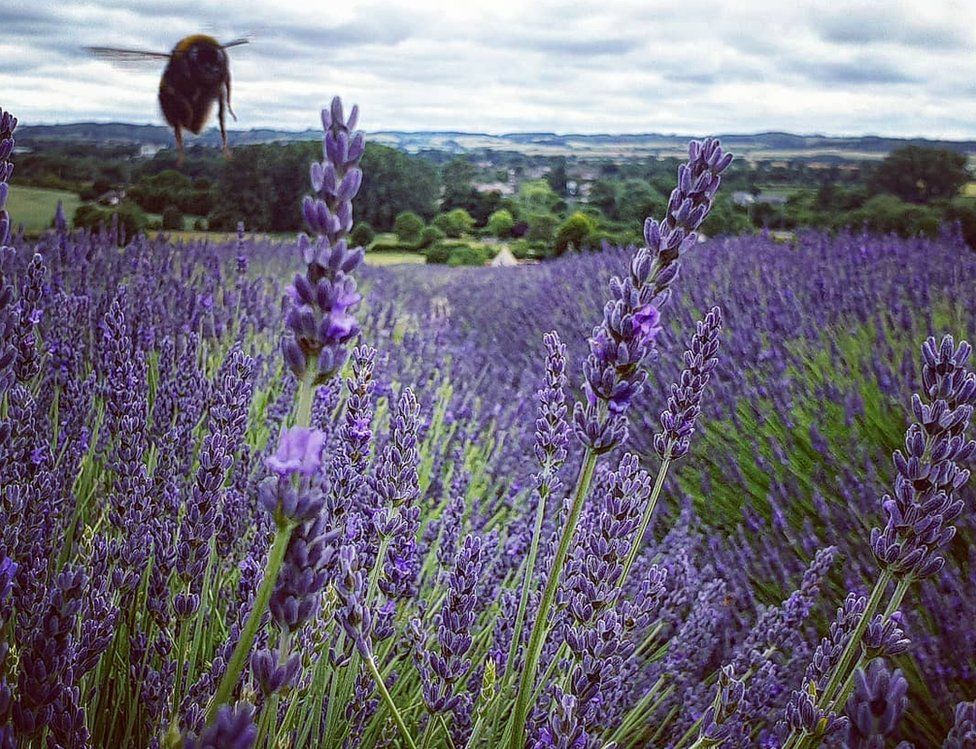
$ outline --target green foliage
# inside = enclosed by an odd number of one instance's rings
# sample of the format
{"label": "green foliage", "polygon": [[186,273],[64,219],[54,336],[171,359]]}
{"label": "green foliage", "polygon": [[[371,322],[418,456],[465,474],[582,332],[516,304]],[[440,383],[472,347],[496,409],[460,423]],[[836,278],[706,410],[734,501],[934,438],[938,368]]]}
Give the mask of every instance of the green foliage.
{"label": "green foliage", "polygon": [[353,246],[357,246],[368,247],[375,237],[375,232],[370,224],[363,221],[359,221],[354,226],[350,234],[350,240]]}
{"label": "green foliage", "polygon": [[446,235],[437,226],[427,226],[421,231],[418,244],[418,248],[423,249],[428,247],[444,239]]}
{"label": "green foliage", "polygon": [[[403,211],[412,211],[427,221],[434,216],[440,189],[440,181],[435,167],[427,160],[418,156],[412,156],[385,146],[367,143],[361,166],[363,173],[363,183],[355,202],[357,217],[379,231],[389,231],[393,229],[395,217]],[[303,179],[307,179],[307,166],[301,173]]]}
{"label": "green foliage", "polygon": [[426,262],[434,264],[446,264],[451,254],[452,249],[457,246],[442,242],[438,242],[426,248],[425,252]]}
{"label": "green foliage", "polygon": [[884,160],[872,178],[871,185],[875,192],[888,192],[905,201],[917,203],[926,203],[936,199],[953,197],[970,178],[966,168],[966,158],[964,154],[947,149],[908,146],[892,151]]}
{"label": "green foliage", "polygon": [[842,219],[846,224],[858,227],[863,226],[873,231],[897,234],[901,236],[927,235],[932,237],[937,233],[940,221],[939,213],[936,209],[905,202],[894,196],[882,194],[872,198],[859,209],[846,214]]}
{"label": "green foliage", "polygon": [[555,254],[560,255],[569,250],[582,250],[588,243],[596,229],[596,223],[590,216],[578,211],[570,216],[561,224],[556,232],[554,243]]}
{"label": "green foliage", "polygon": [[419,242],[422,230],[426,227],[424,221],[419,215],[411,211],[403,211],[397,215],[394,224],[394,231],[402,242],[406,244],[415,244]]}
{"label": "green foliage", "polygon": [[469,233],[473,230],[475,223],[471,215],[464,208],[457,208],[445,213],[439,214],[432,223],[448,237],[457,238]]}
{"label": "green foliage", "polygon": [[723,196],[717,199],[708,217],[701,227],[701,232],[707,236],[737,235],[751,232],[753,228],[746,210],[737,206],[728,198]]}
{"label": "green foliage", "polygon": [[[149,224],[148,218],[138,206],[130,202],[124,202],[119,206],[109,209],[104,209],[92,204],[82,204],[75,210],[73,218],[73,227],[97,231],[102,228],[111,229],[113,215],[117,215],[120,232],[119,241],[121,243],[146,230]],[[124,228],[124,238],[121,232]]]}
{"label": "green foliage", "polygon": [[963,237],[971,249],[976,250],[976,203],[971,199],[964,199],[960,198],[953,201],[946,207],[945,220],[949,222],[958,222]]}
{"label": "green foliage", "polygon": [[482,266],[492,259],[494,253],[489,246],[480,244],[474,245],[469,245],[464,244],[455,246],[451,251],[447,263],[451,267],[465,266]]}
{"label": "green foliage", "polygon": [[554,192],[560,196],[564,196],[567,191],[567,180],[566,157],[560,156],[553,160],[553,163],[550,171],[546,177],[546,180]]}
{"label": "green foliage", "polygon": [[539,242],[549,244],[553,241],[555,231],[559,221],[558,217],[549,213],[541,213],[527,216],[527,230],[524,237],[531,242]]}
{"label": "green foliage", "polygon": [[647,181],[639,179],[628,179],[622,183],[616,197],[615,209],[612,214],[608,214],[608,218],[628,224],[641,225],[648,216],[662,216],[667,207],[667,197],[656,190]]}
{"label": "green foliage", "polygon": [[505,209],[499,209],[489,216],[486,227],[490,234],[496,237],[504,239],[510,237],[515,224],[514,218],[509,210]]}
{"label": "green foliage", "polygon": [[129,188],[127,195],[142,208],[151,213],[161,213],[168,206],[174,206],[182,212],[197,215],[206,215],[211,211],[214,201],[209,180],[199,178],[193,181],[186,175],[174,170],[168,169],[153,175],[143,177]]}
{"label": "green foliage", "polygon": [[546,180],[531,180],[522,183],[519,189],[517,199],[520,206],[528,213],[547,213],[552,211],[562,198],[554,192],[552,188]]}
{"label": "green foliage", "polygon": [[321,155],[319,144],[314,142],[297,143],[251,146],[235,148],[235,157],[225,162],[216,187],[214,205],[207,219],[211,230],[234,231],[238,222],[243,220],[250,230],[262,232],[298,231],[302,225],[300,206],[303,196],[311,192],[308,183],[308,163]]}
{"label": "green foliage", "polygon": [[551,247],[543,243],[539,243],[531,242],[525,239],[517,239],[510,243],[509,246],[513,256],[520,260],[541,260],[552,255]]}
{"label": "green foliage", "polygon": [[165,208],[162,213],[161,226],[162,230],[181,230],[183,227],[183,214],[178,207],[170,205]]}

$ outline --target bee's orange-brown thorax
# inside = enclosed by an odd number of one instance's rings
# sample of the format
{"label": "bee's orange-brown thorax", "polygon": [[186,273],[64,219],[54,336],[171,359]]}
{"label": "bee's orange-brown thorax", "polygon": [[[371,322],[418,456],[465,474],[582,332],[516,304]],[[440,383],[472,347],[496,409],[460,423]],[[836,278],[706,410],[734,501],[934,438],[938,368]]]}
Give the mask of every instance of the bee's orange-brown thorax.
{"label": "bee's orange-brown thorax", "polygon": [[213,37],[205,34],[194,34],[183,38],[174,46],[173,54],[178,54],[186,52],[193,44],[200,43],[204,43],[211,44],[215,47],[220,47],[220,43]]}

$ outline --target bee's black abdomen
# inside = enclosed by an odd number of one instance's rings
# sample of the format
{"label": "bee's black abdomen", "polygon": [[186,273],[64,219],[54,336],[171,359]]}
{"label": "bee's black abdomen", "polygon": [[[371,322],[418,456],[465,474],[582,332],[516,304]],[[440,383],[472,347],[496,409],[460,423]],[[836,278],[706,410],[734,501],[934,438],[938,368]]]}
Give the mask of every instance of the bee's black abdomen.
{"label": "bee's black abdomen", "polygon": [[165,118],[170,125],[174,127],[178,126],[189,130],[193,119],[193,107],[191,101],[183,94],[167,83],[164,78],[159,91],[159,101]]}

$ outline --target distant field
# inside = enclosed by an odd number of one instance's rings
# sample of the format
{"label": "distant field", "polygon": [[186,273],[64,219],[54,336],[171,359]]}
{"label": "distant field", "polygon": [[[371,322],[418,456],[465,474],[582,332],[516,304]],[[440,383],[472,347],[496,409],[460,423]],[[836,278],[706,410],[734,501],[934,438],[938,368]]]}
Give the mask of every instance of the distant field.
{"label": "distant field", "polygon": [[27,232],[38,232],[50,227],[56,210],[57,202],[62,200],[66,217],[70,220],[81,201],[76,194],[58,190],[19,186],[11,187],[6,207],[14,226],[22,224]]}
{"label": "distant field", "polygon": [[424,255],[418,252],[382,252],[370,252],[365,254],[365,262],[370,265],[375,265],[379,266],[386,265],[409,264],[421,264],[425,263],[425,259]]}
{"label": "distant field", "polygon": [[972,181],[964,185],[962,189],[961,194],[965,197],[972,198],[976,198],[976,181]]}

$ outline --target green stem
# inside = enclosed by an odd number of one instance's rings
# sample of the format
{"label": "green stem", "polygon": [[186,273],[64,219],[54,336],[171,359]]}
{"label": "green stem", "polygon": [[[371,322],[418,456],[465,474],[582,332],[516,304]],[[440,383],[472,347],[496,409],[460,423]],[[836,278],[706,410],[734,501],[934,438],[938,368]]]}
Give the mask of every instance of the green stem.
{"label": "green stem", "polygon": [[300,381],[295,418],[295,426],[311,427],[311,414],[315,391],[316,389],[312,381],[313,376],[311,371]]}
{"label": "green stem", "polygon": [[657,504],[671,461],[669,450],[660,467],[655,484],[645,509],[639,526],[633,538],[621,577],[618,582],[617,587],[622,588],[625,583],[641,549],[646,531]]}
{"label": "green stem", "polygon": [[598,456],[592,449],[588,449],[580,472],[574,497],[546,583],[530,636],[516,699],[510,735],[510,748],[517,749],[524,743],[524,728],[539,659],[548,631],[548,621],[563,567],[571,545],[596,466]]}
{"label": "green stem", "polygon": [[829,705],[836,692],[846,678],[849,669],[856,653],[859,653],[863,634],[878,608],[892,578],[892,573],[885,568],[881,574],[870,596],[865,609],[848,641],[846,646],[831,675],[818,702],[822,706]]}
{"label": "green stem", "polygon": [[[863,667],[868,660],[862,652],[862,656],[858,659],[844,683],[836,699],[834,700],[832,710],[837,713],[844,708],[855,684],[855,674],[858,668]],[[911,577],[905,577],[900,579],[883,614],[883,620],[888,620],[899,607],[909,587],[913,581]]]}
{"label": "green stem", "polygon": [[[889,569],[884,569],[871,593],[865,609],[834,668],[826,685],[817,699],[818,707],[825,709],[832,705],[834,696],[846,681],[856,653],[860,657],[861,640],[868,624],[881,604],[882,599],[893,576]],[[820,738],[795,730],[790,733],[782,749],[793,748],[802,749],[813,745]]]}
{"label": "green stem", "polygon": [[388,691],[371,655],[363,659],[371,673],[379,691],[383,699],[391,713],[405,741],[410,749],[417,749],[416,745],[411,736],[393,700]]}
{"label": "green stem", "polygon": [[[540,488],[539,499],[537,504],[534,531],[524,573],[522,589],[513,632],[513,636],[508,657],[507,663],[514,666],[517,654],[522,641],[522,631],[530,593],[532,589],[533,575],[544,522],[547,501],[550,491],[548,482]],[[509,668],[506,673],[506,684],[510,675],[514,672],[514,668]]]}
{"label": "green stem", "polygon": [[279,526],[270,550],[263,578],[254,600],[253,605],[214,698],[207,711],[207,724],[213,720],[219,707],[229,702],[244,666],[244,662],[251,650],[252,645],[263,616],[267,609],[274,585],[277,579],[293,529],[291,524]]}

